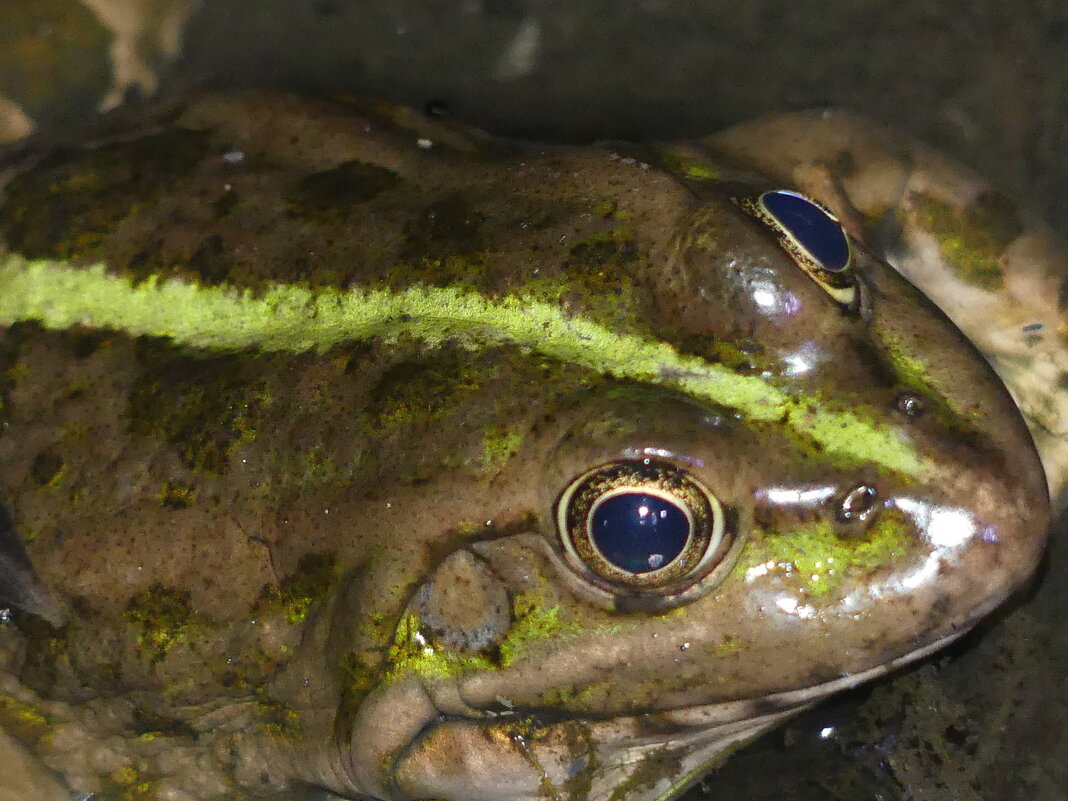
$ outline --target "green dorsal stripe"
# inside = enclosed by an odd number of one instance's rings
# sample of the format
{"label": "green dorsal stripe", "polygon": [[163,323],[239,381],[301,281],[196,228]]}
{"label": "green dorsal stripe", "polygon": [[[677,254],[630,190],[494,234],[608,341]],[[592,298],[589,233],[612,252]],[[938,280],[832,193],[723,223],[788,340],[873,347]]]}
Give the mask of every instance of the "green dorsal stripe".
{"label": "green dorsal stripe", "polygon": [[750,420],[784,422],[834,456],[882,465],[892,470],[916,475],[924,466],[915,451],[891,431],[881,431],[849,410],[825,410],[813,401],[788,395],[757,376],[739,375],[722,366],[680,353],[668,344],[614,331],[586,318],[569,316],[553,304],[517,296],[493,300],[461,289],[416,286],[403,290],[314,290],[279,284],[259,293],[223,287],[205,287],[176,280],[139,282],[107,274],[103,265],[81,268],[63,262],[27,261],[13,254],[0,254],[0,324],[34,320],[53,330],[79,325],[120,330],[130,334],[168,337],[177,343],[210,350],[258,349],[280,351],[324,350],[339,342],[403,333],[433,346],[450,339],[472,349],[498,343],[511,343],[531,348],[548,356],[618,377],[675,388],[692,396],[737,410]]}

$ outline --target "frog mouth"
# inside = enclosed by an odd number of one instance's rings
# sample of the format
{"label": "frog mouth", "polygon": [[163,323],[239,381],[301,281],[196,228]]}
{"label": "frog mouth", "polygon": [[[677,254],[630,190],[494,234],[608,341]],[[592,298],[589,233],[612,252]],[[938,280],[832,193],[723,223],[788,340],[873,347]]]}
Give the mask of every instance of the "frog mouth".
{"label": "frog mouth", "polygon": [[[643,714],[602,719],[577,719],[517,709],[502,713],[473,710],[477,718],[441,712],[402,748],[392,766],[393,799],[433,798],[448,801],[566,801],[579,798],[585,801],[663,801],[676,797],[721,759],[773,727],[835,693],[889,674],[950,644],[971,629],[969,624],[887,663],[809,687],[754,698],[654,711]],[[441,688],[423,687],[432,703]]]}

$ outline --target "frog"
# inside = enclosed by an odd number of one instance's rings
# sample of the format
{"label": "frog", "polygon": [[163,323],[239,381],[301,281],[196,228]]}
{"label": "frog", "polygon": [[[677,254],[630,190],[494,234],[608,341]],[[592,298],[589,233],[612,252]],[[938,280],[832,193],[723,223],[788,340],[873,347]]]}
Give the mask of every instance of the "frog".
{"label": "frog", "polygon": [[826,110],[765,117],[698,140],[661,144],[541,145],[495,138],[445,117],[356,99],[207,91],[109,114],[77,141],[32,140],[0,161],[0,484],[7,516],[0,521],[0,599],[11,608],[0,630],[0,726],[5,765],[41,798],[172,800],[320,798],[390,801],[669,801],[747,742],[834,693],[894,672],[956,641],[1029,582],[1044,550],[1053,496],[1061,489],[1058,294],[1064,248],[970,171],[863,118]]}

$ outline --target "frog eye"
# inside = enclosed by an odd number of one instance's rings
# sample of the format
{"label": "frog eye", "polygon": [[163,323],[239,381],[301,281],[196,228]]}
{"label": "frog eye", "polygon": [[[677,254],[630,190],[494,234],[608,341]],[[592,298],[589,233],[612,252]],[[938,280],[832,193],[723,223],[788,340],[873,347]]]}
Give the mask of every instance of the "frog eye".
{"label": "frog eye", "polygon": [[846,306],[854,306],[857,300],[857,288],[852,266],[852,258],[850,242],[836,216],[820,204],[794,191],[779,189],[762,193],[754,200],[750,199],[743,201],[742,205],[771,228],[785,250],[790,254],[803,270],[838,302]]}
{"label": "frog eye", "polygon": [[641,589],[661,591],[673,589],[700,576],[722,561],[727,550],[723,509],[715,496],[689,474],[673,465],[652,460],[616,462],[598,467],[575,479],[562,495],[557,505],[557,524],[565,557],[574,569],[610,591]]}

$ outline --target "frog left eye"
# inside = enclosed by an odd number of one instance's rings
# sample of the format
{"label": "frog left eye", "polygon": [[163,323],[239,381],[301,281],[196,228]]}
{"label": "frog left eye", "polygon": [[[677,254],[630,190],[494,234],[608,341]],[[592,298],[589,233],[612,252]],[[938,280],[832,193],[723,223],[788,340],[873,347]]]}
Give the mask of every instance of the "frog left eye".
{"label": "frog left eye", "polygon": [[854,306],[857,300],[857,287],[852,265],[852,254],[849,240],[836,216],[817,202],[791,190],[779,189],[762,193],[755,199],[748,199],[742,202],[743,206],[772,229],[782,246],[794,259],[803,270],[838,302],[846,306]]}
{"label": "frog left eye", "polygon": [[726,550],[724,515],[720,502],[700,482],[676,466],[651,460],[615,462],[595,468],[570,483],[557,504],[557,523],[565,557],[575,570],[609,591],[641,589],[659,591],[676,588],[702,575],[721,561]]}

